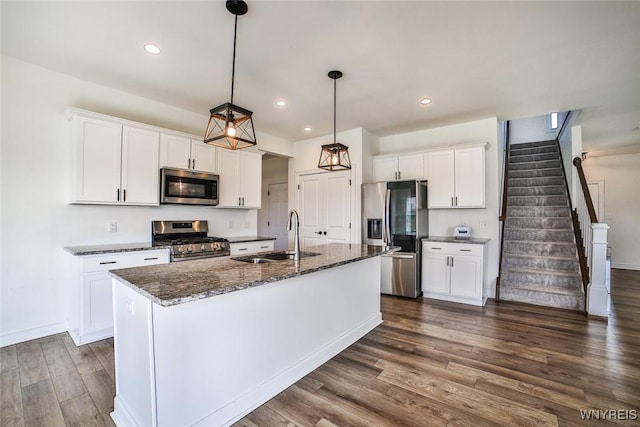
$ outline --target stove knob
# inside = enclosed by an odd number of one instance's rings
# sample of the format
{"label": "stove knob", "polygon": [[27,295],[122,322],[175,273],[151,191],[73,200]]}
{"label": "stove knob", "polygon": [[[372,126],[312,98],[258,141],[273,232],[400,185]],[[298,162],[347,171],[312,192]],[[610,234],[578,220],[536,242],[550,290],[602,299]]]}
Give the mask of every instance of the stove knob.
{"label": "stove knob", "polygon": [[212,244],[212,245],[214,249],[214,250],[218,250],[220,249],[220,245],[219,243],[216,243]]}
{"label": "stove knob", "polygon": [[208,249],[206,244],[202,244],[200,247],[201,251],[206,251]]}
{"label": "stove knob", "polygon": [[178,246],[180,247],[177,247],[177,251],[178,253],[182,253],[184,252],[184,248],[182,246]]}
{"label": "stove knob", "polygon": [[193,246],[189,245],[187,248],[187,252],[193,252]]}

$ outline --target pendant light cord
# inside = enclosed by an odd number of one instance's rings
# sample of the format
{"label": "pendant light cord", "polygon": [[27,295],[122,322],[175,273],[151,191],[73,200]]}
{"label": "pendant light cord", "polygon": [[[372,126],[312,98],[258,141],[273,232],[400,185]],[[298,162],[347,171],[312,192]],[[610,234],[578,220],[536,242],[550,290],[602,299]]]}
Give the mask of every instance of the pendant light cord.
{"label": "pendant light cord", "polygon": [[237,14],[235,15],[234,34],[233,52],[232,69],[232,79],[230,103],[233,104],[234,89],[235,71],[236,48],[237,28],[238,16]]}
{"label": "pendant light cord", "polygon": [[336,142],[336,106],[337,88],[336,90],[337,84],[337,79],[334,79],[334,121],[334,145]]}

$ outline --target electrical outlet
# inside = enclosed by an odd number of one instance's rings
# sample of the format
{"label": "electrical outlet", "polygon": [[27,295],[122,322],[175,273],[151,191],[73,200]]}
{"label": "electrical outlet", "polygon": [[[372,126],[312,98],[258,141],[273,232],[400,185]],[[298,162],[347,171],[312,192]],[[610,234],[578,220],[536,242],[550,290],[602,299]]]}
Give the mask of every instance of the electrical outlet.
{"label": "electrical outlet", "polygon": [[486,229],[487,227],[487,222],[483,221],[479,223],[479,228],[482,229]]}
{"label": "electrical outlet", "polygon": [[108,231],[111,232],[117,232],[118,228],[118,224],[117,221],[111,220],[108,224]]}

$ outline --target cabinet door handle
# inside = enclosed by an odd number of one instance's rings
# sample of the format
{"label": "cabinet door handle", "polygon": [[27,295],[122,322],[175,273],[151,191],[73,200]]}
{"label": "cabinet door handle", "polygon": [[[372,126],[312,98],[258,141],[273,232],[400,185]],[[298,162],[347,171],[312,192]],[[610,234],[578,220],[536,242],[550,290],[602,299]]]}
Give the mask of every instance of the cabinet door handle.
{"label": "cabinet door handle", "polygon": [[447,268],[449,265],[449,258],[451,257],[447,256],[446,263]]}
{"label": "cabinet door handle", "polygon": [[116,261],[104,261],[106,262],[101,262],[99,263],[100,265],[115,264],[118,262]]}
{"label": "cabinet door handle", "polygon": [[244,198],[243,196],[242,198],[242,206],[244,206],[245,205]]}
{"label": "cabinet door handle", "polygon": [[320,235],[323,233],[321,231],[317,231],[313,233],[316,234]]}
{"label": "cabinet door handle", "polygon": [[400,181],[401,177],[401,171],[398,171],[398,178]]}
{"label": "cabinet door handle", "polygon": [[238,251],[244,251],[248,250],[248,248],[239,248]]}
{"label": "cabinet door handle", "polygon": [[156,260],[159,258],[157,257],[151,257],[147,258],[144,258],[145,261]]}
{"label": "cabinet door handle", "polygon": [[451,256],[451,260],[450,264],[452,268],[454,265],[454,258],[455,257]]}
{"label": "cabinet door handle", "polygon": [[117,201],[120,201],[120,190],[118,187],[117,192]]}
{"label": "cabinet door handle", "polygon": [[431,247],[431,249],[441,250],[443,248],[437,247]]}
{"label": "cabinet door handle", "polygon": [[461,252],[471,252],[471,250],[469,249],[460,249]]}
{"label": "cabinet door handle", "polygon": [[454,206],[454,199],[455,198],[451,197],[451,206]]}
{"label": "cabinet door handle", "polygon": [[126,202],[126,189],[123,189],[123,202]]}
{"label": "cabinet door handle", "polygon": [[455,206],[457,206],[458,205],[457,200],[457,196],[455,196]]}
{"label": "cabinet door handle", "polygon": [[239,197],[238,200],[238,206],[241,206],[241,197]]}
{"label": "cabinet door handle", "polygon": [[327,232],[325,231],[324,230],[323,235],[327,235]]}
{"label": "cabinet door handle", "polygon": [[192,159],[192,169],[195,169],[195,159]]}
{"label": "cabinet door handle", "polygon": [[186,168],[190,169],[191,167],[191,160],[189,157],[188,162],[188,167]]}
{"label": "cabinet door handle", "polygon": [[270,247],[268,246],[262,246],[259,248],[263,249],[267,249]]}

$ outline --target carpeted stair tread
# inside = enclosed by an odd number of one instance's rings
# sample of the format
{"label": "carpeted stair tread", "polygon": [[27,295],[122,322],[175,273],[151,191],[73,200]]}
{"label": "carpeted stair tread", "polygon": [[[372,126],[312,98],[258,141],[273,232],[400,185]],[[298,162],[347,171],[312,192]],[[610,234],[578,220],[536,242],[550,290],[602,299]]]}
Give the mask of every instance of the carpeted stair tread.
{"label": "carpeted stair tread", "polygon": [[558,158],[557,153],[540,153],[538,154],[524,154],[510,155],[509,160],[510,166],[515,164],[524,163],[538,163],[553,162],[557,163],[559,159]]}
{"label": "carpeted stair tread", "polygon": [[501,291],[501,299],[507,301],[512,301],[565,309],[580,311],[584,311],[584,295],[582,291],[562,292],[550,292],[543,290],[534,290],[527,288],[516,288],[507,288]]}
{"label": "carpeted stair tread", "polygon": [[504,230],[504,239],[512,241],[524,241],[522,240],[530,241],[530,240],[549,243],[554,242],[563,242],[575,239],[573,231],[566,229],[531,229],[509,228]]}
{"label": "carpeted stair tread", "polygon": [[570,218],[570,211],[569,206],[507,206],[507,218],[512,216],[517,217],[545,218],[556,217],[563,217]]}
{"label": "carpeted stair tread", "polygon": [[544,169],[548,169],[559,168],[561,165],[560,161],[556,159],[557,160],[552,160],[529,162],[511,162],[509,166],[510,170],[514,171],[515,170],[521,170]]}
{"label": "carpeted stair tread", "polygon": [[555,230],[572,229],[572,223],[569,217],[564,216],[562,217],[507,217],[504,226],[507,228],[525,228],[548,229]]}
{"label": "carpeted stair tread", "polygon": [[528,254],[504,254],[502,265],[504,271],[511,270],[534,270],[540,272],[573,273],[579,273],[579,265],[576,257],[539,256]]}
{"label": "carpeted stair tread", "polygon": [[514,179],[540,178],[543,177],[562,177],[562,171],[557,168],[549,168],[545,169],[529,169],[519,170],[521,169],[513,170],[509,170],[508,174],[509,180]]}
{"label": "carpeted stair tread", "polygon": [[547,185],[543,186],[529,186],[509,187],[508,196],[533,196],[556,195],[566,195],[566,191],[565,186],[557,185]]}
{"label": "carpeted stair tread", "polygon": [[558,149],[556,145],[548,145],[539,147],[521,148],[514,148],[517,146],[511,145],[510,156],[518,156],[532,154],[558,153]]}
{"label": "carpeted stair tread", "polygon": [[513,273],[536,274],[541,275],[545,275],[558,277],[577,278],[582,278],[578,273],[562,271],[552,270],[546,270],[530,268],[512,267],[507,268],[503,268],[503,270]]}
{"label": "carpeted stair tread", "polygon": [[512,144],[511,147],[512,150],[522,149],[537,148],[548,146],[552,146],[557,147],[557,144],[555,140],[548,140],[544,141],[538,141],[534,142],[522,143]]}
{"label": "carpeted stair tread", "polygon": [[511,206],[568,206],[567,196],[563,195],[508,195],[508,201]]}
{"label": "carpeted stair tread", "polygon": [[574,256],[564,255],[566,256],[548,255],[542,256],[531,254],[517,254],[505,253],[511,257],[528,258],[544,259],[563,260],[577,260]]}
{"label": "carpeted stair tread", "polygon": [[583,292],[580,292],[580,289],[557,288],[548,286],[541,289],[538,284],[526,283],[510,283],[508,286],[509,289],[516,289],[533,291],[550,294],[554,294],[575,295]]}
{"label": "carpeted stair tread", "polygon": [[552,185],[565,185],[563,177],[560,175],[557,176],[533,177],[509,177],[508,186],[509,188],[516,187],[545,186]]}

